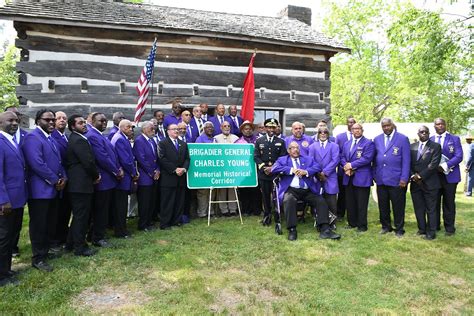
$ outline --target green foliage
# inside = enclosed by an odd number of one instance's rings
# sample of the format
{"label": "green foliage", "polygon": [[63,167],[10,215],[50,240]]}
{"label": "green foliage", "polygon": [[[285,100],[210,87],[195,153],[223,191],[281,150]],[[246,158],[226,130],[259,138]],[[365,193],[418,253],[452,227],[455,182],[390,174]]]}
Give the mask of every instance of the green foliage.
{"label": "green foliage", "polygon": [[331,75],[332,87],[331,96],[333,121],[337,124],[344,123],[347,115],[353,115],[361,121],[371,122],[380,120],[384,116],[391,116],[401,122],[420,121],[430,121],[440,116],[446,119],[451,132],[458,132],[465,128],[469,118],[473,116],[472,95],[467,88],[472,82],[472,72],[473,54],[468,39],[472,31],[464,24],[459,21],[447,23],[441,18],[439,13],[416,9],[411,4],[378,0],[363,1],[352,0],[342,5],[332,2],[327,3],[331,12],[326,18],[327,32],[345,43],[352,50],[352,54],[339,54],[332,59],[332,70]]}
{"label": "green foliage", "polygon": [[18,106],[18,100],[16,96],[16,87],[18,80],[17,74],[15,68],[16,63],[19,58],[18,54],[18,50],[12,45],[7,50],[3,58],[0,62],[0,108],[3,109],[9,106]]}

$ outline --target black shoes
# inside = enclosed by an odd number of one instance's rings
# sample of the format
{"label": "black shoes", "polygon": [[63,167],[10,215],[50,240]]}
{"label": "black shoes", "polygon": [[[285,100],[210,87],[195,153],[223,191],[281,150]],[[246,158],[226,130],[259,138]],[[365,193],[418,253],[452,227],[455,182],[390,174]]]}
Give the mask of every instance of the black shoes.
{"label": "black shoes", "polygon": [[271,219],[271,215],[265,215],[262,220],[261,222],[263,226],[270,226],[272,221]]}
{"label": "black shoes", "polygon": [[12,276],[7,276],[9,277],[0,278],[0,287],[2,287],[8,285],[19,285],[19,280]]}
{"label": "black shoes", "polygon": [[426,234],[426,237],[425,235],[424,239],[429,240],[434,240],[436,238],[435,234]]}
{"label": "black shoes", "polygon": [[48,272],[52,272],[54,268],[45,261],[40,261],[36,263],[31,264],[33,265],[31,266],[41,271]]}
{"label": "black shoes", "polygon": [[337,240],[341,238],[341,235],[338,234],[333,232],[331,229],[326,229],[325,231],[320,233],[319,236],[320,239],[330,239]]}
{"label": "black shoes", "polygon": [[107,248],[111,248],[112,246],[112,244],[111,244],[104,239],[101,239],[101,240],[93,242],[92,244],[97,247]]}
{"label": "black shoes", "polygon": [[75,250],[74,255],[76,256],[80,256],[89,257],[94,255],[97,254],[98,251],[96,249],[86,248],[81,251],[76,252]]}
{"label": "black shoes", "polygon": [[389,228],[382,228],[380,232],[378,233],[383,235],[384,234],[386,234],[392,232],[393,230]]}
{"label": "black shoes", "polygon": [[346,229],[351,229],[358,228],[356,226],[348,225],[347,225],[343,228]]}
{"label": "black shoes", "polygon": [[426,235],[426,232],[419,230],[418,230],[416,234],[417,235],[419,236]]}
{"label": "black shoes", "polygon": [[275,228],[275,230],[276,234],[281,235],[282,235],[282,228],[281,223],[276,223]]}
{"label": "black shoes", "polygon": [[452,236],[456,233],[454,232],[450,232],[446,231],[445,234],[445,236]]}
{"label": "black shoes", "polygon": [[288,240],[293,241],[297,240],[297,233],[296,228],[290,228],[289,231],[288,236]]}

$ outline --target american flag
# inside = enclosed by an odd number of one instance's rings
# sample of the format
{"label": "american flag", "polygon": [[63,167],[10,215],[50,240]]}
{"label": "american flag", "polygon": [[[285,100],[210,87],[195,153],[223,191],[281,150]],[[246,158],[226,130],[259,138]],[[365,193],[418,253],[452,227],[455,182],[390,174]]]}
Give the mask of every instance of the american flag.
{"label": "american flag", "polygon": [[152,80],[156,50],[156,45],[157,43],[155,39],[145,65],[138,80],[137,89],[139,96],[136,108],[135,117],[135,122],[139,122],[141,118],[145,111],[145,107],[148,99],[149,90],[150,88],[150,84]]}

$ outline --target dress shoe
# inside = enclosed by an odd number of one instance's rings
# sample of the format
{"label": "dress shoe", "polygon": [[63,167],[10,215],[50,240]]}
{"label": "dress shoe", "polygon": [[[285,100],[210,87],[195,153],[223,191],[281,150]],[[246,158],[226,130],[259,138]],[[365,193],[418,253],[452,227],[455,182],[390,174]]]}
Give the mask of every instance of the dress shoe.
{"label": "dress shoe", "polygon": [[97,254],[98,250],[89,248],[86,248],[81,251],[76,252],[75,250],[74,255],[76,256],[80,256],[89,257],[94,255]]}
{"label": "dress shoe", "polygon": [[97,247],[107,248],[111,248],[112,246],[112,244],[108,242],[104,239],[102,239],[100,240],[92,243],[92,244]]}
{"label": "dress shoe", "polygon": [[456,233],[454,232],[450,232],[446,231],[445,234],[445,236],[452,236]]}
{"label": "dress shoe", "polygon": [[424,239],[429,240],[434,240],[436,238],[434,234],[426,234],[426,237],[425,235]]}
{"label": "dress shoe", "polygon": [[19,285],[19,280],[12,276],[8,276],[10,277],[6,277],[0,278],[0,287],[2,287],[8,285]]}
{"label": "dress shoe", "polygon": [[8,277],[9,275],[10,277],[18,275],[20,273],[17,271],[10,270],[6,273],[8,273]]}
{"label": "dress shoe", "polygon": [[333,232],[331,229],[326,229],[325,231],[320,233],[319,238],[322,239],[332,239],[337,240],[341,238],[341,235]]}
{"label": "dress shoe", "polygon": [[33,267],[41,271],[48,272],[52,272],[54,268],[45,261],[40,261],[36,263],[33,263],[32,265]]}
{"label": "dress shoe", "polygon": [[185,215],[182,215],[180,220],[182,224],[186,224],[190,223],[190,219],[189,216]]}
{"label": "dress shoe", "polygon": [[171,226],[162,226],[161,225],[160,230],[171,230]]}
{"label": "dress shoe", "polygon": [[417,235],[419,236],[426,235],[426,232],[419,230],[418,230],[416,234]]}
{"label": "dress shoe", "polygon": [[297,233],[296,228],[290,228],[288,235],[288,240],[293,241],[297,240]]}
{"label": "dress shoe", "polygon": [[386,234],[392,232],[392,229],[386,228],[382,228],[380,232],[378,233],[383,235],[384,234]]}
{"label": "dress shoe", "polygon": [[358,227],[355,226],[347,225],[343,228],[346,229],[353,229]]}
{"label": "dress shoe", "polygon": [[275,233],[279,235],[282,235],[283,231],[282,233],[282,228],[281,223],[276,223],[275,228]]}
{"label": "dress shoe", "polygon": [[403,237],[404,233],[405,232],[401,232],[399,231],[395,233],[395,236],[399,238]]}
{"label": "dress shoe", "polygon": [[262,220],[261,222],[263,226],[270,226],[272,221],[270,215],[265,215]]}

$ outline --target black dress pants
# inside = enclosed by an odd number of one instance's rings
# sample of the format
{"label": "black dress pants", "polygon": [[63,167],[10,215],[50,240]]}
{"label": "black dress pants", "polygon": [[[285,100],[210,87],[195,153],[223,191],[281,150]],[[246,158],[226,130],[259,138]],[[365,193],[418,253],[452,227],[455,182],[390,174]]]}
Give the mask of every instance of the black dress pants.
{"label": "black dress pants", "polygon": [[12,209],[10,213],[4,215],[0,215],[0,280],[9,276],[8,273],[11,269],[12,256],[13,248],[15,244],[18,231],[18,227],[17,222],[22,219],[23,212],[23,208],[18,208],[16,209]]}
{"label": "black dress pants", "polygon": [[50,241],[51,247],[59,246],[60,245],[66,243],[68,235],[69,225],[71,214],[71,209],[69,196],[64,189],[62,195],[58,200],[57,222],[54,236],[50,236]]}
{"label": "black dress pants", "polygon": [[115,189],[109,189],[111,190],[95,191],[93,199],[92,220],[92,241],[95,242],[105,239],[106,235],[106,231],[108,223],[109,217],[109,210],[111,201],[115,196]]}
{"label": "black dress pants", "polygon": [[392,207],[394,223],[395,229],[394,227],[395,232],[403,234],[405,232],[404,229],[405,207],[406,205],[406,187],[402,188],[398,186],[393,186],[377,185],[378,206],[379,208],[380,221],[382,228],[387,230],[392,231],[393,229],[390,216],[391,210],[390,203]]}
{"label": "black dress pants", "polygon": [[298,201],[303,201],[311,206],[312,209],[316,209],[318,220],[318,224],[323,232],[328,226],[329,220],[328,209],[327,205],[324,199],[320,196],[314,194],[308,189],[301,189],[289,187],[285,193],[283,200],[283,204],[286,215],[287,227],[288,229],[296,227],[297,223],[297,205]]}
{"label": "black dress pants", "polygon": [[19,253],[19,245],[20,233],[22,228],[23,220],[24,208],[21,208],[17,209],[19,213],[17,217],[16,215],[16,223],[15,221],[16,229],[16,234],[14,238],[13,246],[13,250],[14,254],[15,252]]}
{"label": "black dress pants", "polygon": [[366,231],[368,228],[367,217],[368,203],[370,192],[370,187],[362,187],[354,186],[351,178],[348,185],[345,188],[345,192],[347,212],[347,216],[348,224],[353,227],[357,227],[361,231]]}
{"label": "black dress pants", "polygon": [[156,198],[157,186],[156,181],[153,185],[145,186],[138,186],[137,192],[138,208],[138,229],[143,230],[148,227],[153,225],[153,213],[156,207]]}
{"label": "black dress pants", "polygon": [[238,188],[239,201],[242,213],[249,215],[260,215],[261,211],[261,195],[259,187],[250,187],[248,188]]}
{"label": "black dress pants", "polygon": [[423,189],[419,187],[417,183],[411,183],[411,194],[419,231],[426,234],[428,236],[435,237],[436,233],[436,199],[438,195],[438,189],[430,190]]}
{"label": "black dress pants", "polygon": [[126,190],[116,189],[115,192],[114,211],[116,212],[113,214],[114,222],[114,235],[117,237],[122,237],[129,234],[128,233],[126,225],[126,221],[128,209],[128,200],[129,192]]}
{"label": "black dress pants", "polygon": [[49,237],[56,226],[58,201],[57,197],[52,199],[29,199],[28,202],[29,215],[30,219],[29,226],[29,231],[32,249],[32,263],[37,263],[46,260],[50,245],[49,244]]}
{"label": "black dress pants", "polygon": [[259,184],[262,196],[264,215],[266,216],[271,214],[272,206],[272,197],[273,185],[273,181],[269,180],[265,180],[259,179]]}
{"label": "black dress pants", "polygon": [[161,188],[161,197],[162,195],[161,203],[160,228],[165,228],[177,225],[182,214],[184,206],[185,188],[184,186],[169,187],[163,186]]}
{"label": "black dress pants", "polygon": [[72,220],[68,236],[68,244],[73,245],[74,251],[76,253],[80,253],[87,248],[86,237],[91,210],[92,206],[93,194],[91,193],[78,193],[70,192],[69,197],[72,210]]}
{"label": "black dress pants", "polygon": [[445,174],[440,174],[439,176],[441,184],[441,188],[438,193],[436,205],[436,226],[437,230],[440,230],[441,218],[441,206],[442,204],[443,219],[444,225],[446,232],[453,233],[455,232],[455,221],[456,209],[455,198],[457,183],[447,183]]}
{"label": "black dress pants", "polygon": [[337,196],[337,214],[335,214],[338,218],[342,218],[345,216],[346,212],[346,202],[345,191],[345,187],[343,184],[343,177],[342,175],[338,175],[338,182],[339,192]]}

